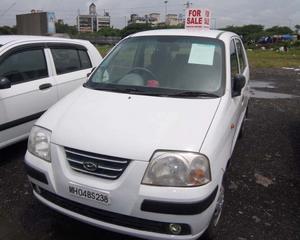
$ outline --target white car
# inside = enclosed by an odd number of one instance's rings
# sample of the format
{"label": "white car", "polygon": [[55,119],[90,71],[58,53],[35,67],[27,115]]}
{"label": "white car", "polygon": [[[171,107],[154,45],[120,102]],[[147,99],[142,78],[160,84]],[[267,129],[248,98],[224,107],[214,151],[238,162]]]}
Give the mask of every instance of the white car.
{"label": "white car", "polygon": [[88,41],[57,38],[49,37],[27,36],[0,36],[0,149],[4,147],[26,138],[35,122],[50,106],[82,84],[87,80],[87,74],[101,62],[102,58],[96,48]]}
{"label": "white car", "polygon": [[246,54],[241,39],[236,34],[220,31],[157,30],[138,33],[130,36],[121,41],[102,62],[85,84],[48,110],[36,123],[30,134],[25,162],[34,194],[41,202],[62,213],[87,223],[117,232],[148,239],[196,239],[205,233],[210,234],[215,230],[220,216],[224,199],[223,177],[245,119],[248,101],[248,93],[249,67]]}

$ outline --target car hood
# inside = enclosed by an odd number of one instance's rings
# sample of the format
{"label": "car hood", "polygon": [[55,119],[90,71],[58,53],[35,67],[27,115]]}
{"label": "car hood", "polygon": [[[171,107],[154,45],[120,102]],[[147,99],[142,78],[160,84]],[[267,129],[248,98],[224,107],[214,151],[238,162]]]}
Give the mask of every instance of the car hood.
{"label": "car hood", "polygon": [[52,131],[51,141],[56,144],[63,146],[95,153],[144,161],[149,161],[154,151],[159,149],[172,150],[182,150],[198,152],[209,128],[219,104],[221,98],[209,99],[191,99],[148,96],[127,94],[93,90],[81,87],[77,90],[47,111],[36,124],[47,128]]}

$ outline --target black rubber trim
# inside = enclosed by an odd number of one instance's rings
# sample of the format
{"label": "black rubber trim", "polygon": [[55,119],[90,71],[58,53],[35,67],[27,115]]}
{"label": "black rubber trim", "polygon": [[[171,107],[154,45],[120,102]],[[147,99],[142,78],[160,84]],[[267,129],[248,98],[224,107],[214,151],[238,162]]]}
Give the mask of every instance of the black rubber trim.
{"label": "black rubber trim", "polygon": [[5,123],[0,125],[0,131],[3,131],[17,126],[31,121],[39,118],[45,111],[44,111],[28,116],[18,119]]}
{"label": "black rubber trim", "polygon": [[84,46],[79,44],[71,43],[55,42],[46,42],[45,44],[46,48],[50,48],[53,49],[51,48],[57,49],[61,48],[63,49],[67,48],[68,49],[73,48],[71,49],[83,50],[87,51],[87,48]]}
{"label": "black rubber trim", "polygon": [[45,43],[32,43],[30,44],[24,44],[13,48],[7,51],[3,54],[0,57],[0,64],[8,57],[14,54],[25,51],[36,50],[42,50],[42,52],[44,59],[45,66],[47,71],[47,75],[43,76],[40,76],[36,78],[33,78],[26,80],[16,82],[12,82],[12,85],[15,85],[27,82],[32,81],[43,78],[45,78],[49,77],[49,70],[47,66],[47,62],[44,50],[45,46]]}
{"label": "black rubber trim", "polygon": [[190,203],[176,203],[172,202],[148,200],[144,200],[141,206],[141,210],[144,211],[158,213],[166,214],[179,215],[194,215],[199,214],[206,210],[212,203],[214,201],[218,191],[218,185],[213,192],[205,199],[198,202]]}
{"label": "black rubber trim", "polygon": [[32,43],[28,44],[23,44],[19,46],[17,46],[7,51],[3,54],[0,57],[0,63],[8,56],[19,52],[22,51],[36,50],[38,49],[43,50],[45,47],[45,43]]}
{"label": "black rubber trim", "polygon": [[[37,190],[33,184],[34,191],[45,199],[63,208],[87,217],[108,223],[120,226],[126,227],[143,231],[154,232],[172,235],[172,234],[169,230],[169,223],[150,220],[139,218],[121,214],[99,209],[82,204],[62,197],[48,191],[40,187]],[[188,224],[176,223],[180,225],[182,229],[180,235],[191,235],[191,229]]]}
{"label": "black rubber trim", "polygon": [[30,177],[39,181],[43,183],[48,184],[48,182],[47,178],[45,174],[33,168],[27,164],[25,164],[25,168],[27,173]]}

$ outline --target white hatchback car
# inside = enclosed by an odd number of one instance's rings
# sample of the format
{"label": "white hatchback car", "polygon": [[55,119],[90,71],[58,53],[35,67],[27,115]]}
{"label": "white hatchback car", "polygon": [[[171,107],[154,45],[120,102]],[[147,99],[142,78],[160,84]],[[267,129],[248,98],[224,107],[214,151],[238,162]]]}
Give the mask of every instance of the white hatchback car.
{"label": "white hatchback car", "polygon": [[48,110],[36,123],[30,134],[25,162],[29,178],[33,186],[34,194],[41,202],[62,213],[90,224],[118,232],[149,239],[196,239],[204,233],[211,233],[217,225],[221,212],[224,199],[223,177],[245,119],[248,101],[249,66],[242,42],[236,34],[220,31],[157,30],[138,33],[125,38],[116,46],[93,73],[88,82]]}
{"label": "white hatchback car", "polygon": [[102,58],[96,48],[88,41],[47,37],[27,36],[0,36],[0,149],[6,146],[14,143],[27,137],[34,123],[47,109],[61,98],[79,86],[87,80],[87,74],[101,62]]}

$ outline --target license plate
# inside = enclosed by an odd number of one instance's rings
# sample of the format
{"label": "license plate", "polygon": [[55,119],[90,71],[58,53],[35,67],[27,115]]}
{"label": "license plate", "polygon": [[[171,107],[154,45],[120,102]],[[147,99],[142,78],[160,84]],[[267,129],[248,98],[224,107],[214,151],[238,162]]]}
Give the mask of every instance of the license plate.
{"label": "license plate", "polygon": [[111,202],[109,194],[104,192],[98,191],[84,187],[77,185],[73,184],[69,184],[68,186],[68,190],[70,195],[85,199],[90,200],[94,202],[100,203],[106,205],[110,205]]}

